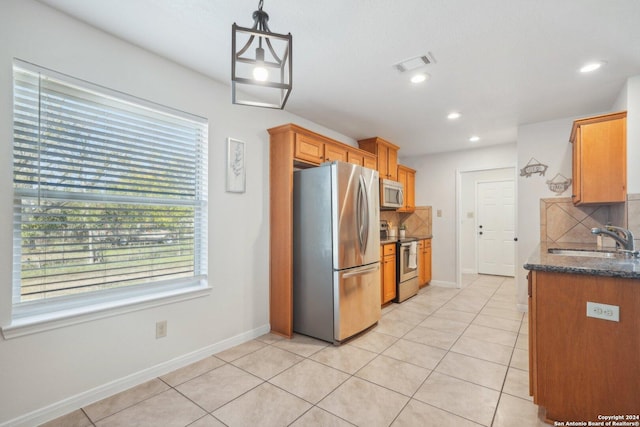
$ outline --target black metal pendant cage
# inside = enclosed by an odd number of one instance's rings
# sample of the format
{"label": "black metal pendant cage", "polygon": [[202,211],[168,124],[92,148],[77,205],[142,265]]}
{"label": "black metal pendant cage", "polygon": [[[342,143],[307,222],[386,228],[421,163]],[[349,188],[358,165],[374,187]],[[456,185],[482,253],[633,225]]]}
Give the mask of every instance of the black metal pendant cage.
{"label": "black metal pendant cage", "polygon": [[258,10],[253,13],[254,24],[252,28],[241,27],[233,23],[232,28],[232,102],[236,104],[278,109],[283,109],[289,97],[292,87],[292,37],[290,33],[286,35],[270,32],[268,25],[269,15],[262,10],[263,0],[260,0]]}

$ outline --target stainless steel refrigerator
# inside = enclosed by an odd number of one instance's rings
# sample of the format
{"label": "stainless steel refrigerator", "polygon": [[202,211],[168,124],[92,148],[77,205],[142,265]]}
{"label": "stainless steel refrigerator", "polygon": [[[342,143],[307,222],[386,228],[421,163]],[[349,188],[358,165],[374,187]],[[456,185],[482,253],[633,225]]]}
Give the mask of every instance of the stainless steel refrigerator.
{"label": "stainless steel refrigerator", "polygon": [[293,327],[296,332],[334,343],[338,343],[374,325],[381,317],[379,209],[379,191],[378,172],[370,169],[344,162],[331,162],[317,167],[294,172],[294,181],[293,308]]}

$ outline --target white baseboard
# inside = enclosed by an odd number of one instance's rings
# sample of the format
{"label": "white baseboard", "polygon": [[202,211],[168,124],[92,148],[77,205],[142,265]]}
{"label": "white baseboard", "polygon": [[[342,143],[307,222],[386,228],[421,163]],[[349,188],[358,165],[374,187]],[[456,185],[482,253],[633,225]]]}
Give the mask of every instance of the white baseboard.
{"label": "white baseboard", "polygon": [[0,423],[0,427],[29,427],[47,422],[103,399],[178,369],[232,347],[251,340],[265,334],[270,331],[270,325],[267,324],[181,356],[89,390],[10,420]]}
{"label": "white baseboard", "polygon": [[526,304],[517,304],[517,307],[518,311],[523,312],[528,312],[528,305]]}
{"label": "white baseboard", "polygon": [[444,281],[434,280],[433,280],[429,283],[432,285],[443,287],[452,288],[458,288],[458,285],[454,282]]}
{"label": "white baseboard", "polygon": [[463,268],[462,270],[462,274],[477,274],[477,269],[467,268]]}

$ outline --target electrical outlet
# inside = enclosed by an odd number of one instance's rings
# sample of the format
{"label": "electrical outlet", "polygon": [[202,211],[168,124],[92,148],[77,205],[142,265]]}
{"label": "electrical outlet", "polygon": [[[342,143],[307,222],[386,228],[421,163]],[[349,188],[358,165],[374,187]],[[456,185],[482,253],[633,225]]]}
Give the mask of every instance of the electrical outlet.
{"label": "electrical outlet", "polygon": [[619,306],[610,305],[592,302],[587,302],[586,305],[587,313],[587,317],[591,317],[601,319],[612,321],[619,322]]}
{"label": "electrical outlet", "polygon": [[167,320],[162,320],[164,321],[160,321],[156,322],[156,339],[162,338],[167,336]]}
{"label": "electrical outlet", "polygon": [[437,217],[442,217],[442,211],[441,209],[437,209],[436,214]]}

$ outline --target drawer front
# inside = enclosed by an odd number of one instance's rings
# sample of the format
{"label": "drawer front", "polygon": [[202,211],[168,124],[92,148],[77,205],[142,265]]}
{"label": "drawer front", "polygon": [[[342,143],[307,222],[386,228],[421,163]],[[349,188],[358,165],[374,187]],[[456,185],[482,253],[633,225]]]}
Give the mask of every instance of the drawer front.
{"label": "drawer front", "polygon": [[390,255],[394,255],[396,252],[396,245],[394,244],[385,244],[387,245],[383,245],[383,255],[385,256]]}

